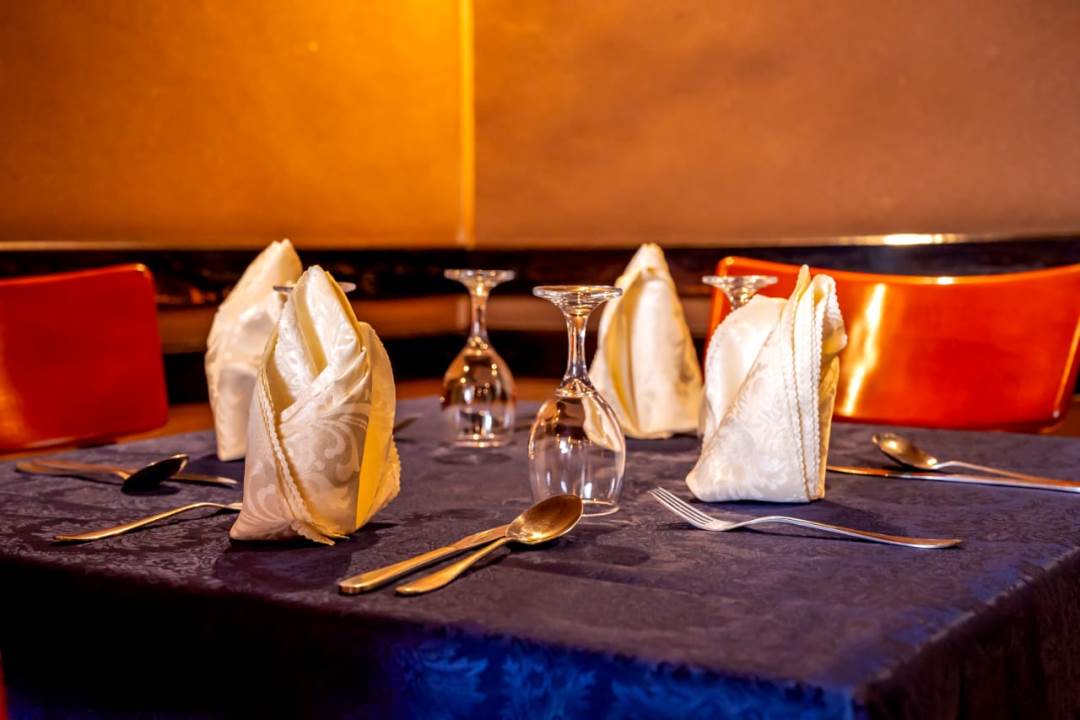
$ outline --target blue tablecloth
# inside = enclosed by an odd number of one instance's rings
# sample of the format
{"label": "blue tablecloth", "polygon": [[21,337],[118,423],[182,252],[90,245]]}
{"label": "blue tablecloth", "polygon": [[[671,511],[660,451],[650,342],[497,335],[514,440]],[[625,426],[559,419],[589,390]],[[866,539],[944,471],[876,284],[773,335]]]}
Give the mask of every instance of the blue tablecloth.
{"label": "blue tablecloth", "polygon": [[[588,521],[551,547],[507,552],[440,592],[413,598],[398,598],[391,588],[361,596],[339,596],[335,581],[507,521],[529,503],[524,433],[507,449],[468,453],[438,447],[437,404],[427,399],[399,403],[399,417],[420,413],[424,418],[399,434],[404,483],[400,497],[352,539],[330,547],[230,543],[226,532],[235,515],[189,516],[125,537],[72,547],[53,544],[56,533],[99,527],[197,499],[237,500],[240,490],[178,485],[152,495],[124,495],[112,483],[16,474],[12,463],[0,465],[0,573],[5,604],[0,620],[0,650],[14,717],[97,715],[314,716],[461,718],[934,717],[1068,717],[1080,707],[1080,496],[1048,492],[829,475],[827,500],[807,505],[733,504],[741,513],[785,513],[899,534],[966,538],[960,549],[917,551],[789,531],[712,534],[690,529],[645,494],[657,484],[689,499],[683,479],[697,456],[698,441],[689,437],[630,443],[623,511],[609,518]],[[1080,441],[1010,434],[909,431],[938,454],[1067,478],[1080,478]],[[204,432],[79,451],[73,457],[131,464],[182,451],[195,458],[193,469],[242,477],[242,464],[214,461],[212,434]],[[835,425],[830,461],[848,464],[882,464],[866,426]]]}

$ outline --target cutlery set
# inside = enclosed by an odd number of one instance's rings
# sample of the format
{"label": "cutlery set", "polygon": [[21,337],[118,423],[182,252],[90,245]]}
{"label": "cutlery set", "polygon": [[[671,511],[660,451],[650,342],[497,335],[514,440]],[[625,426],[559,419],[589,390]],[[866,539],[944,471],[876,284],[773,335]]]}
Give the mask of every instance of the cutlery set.
{"label": "cutlery set", "polygon": [[[923,480],[1037,489],[1070,492],[1080,492],[1080,482],[1037,476],[955,460],[941,461],[903,437],[892,433],[881,433],[872,435],[872,441],[884,455],[910,470],[829,465],[829,471],[847,474],[917,480]],[[955,474],[940,472],[947,468],[958,468],[983,474]]]}
{"label": "cutlery set", "polygon": [[[443,588],[483,558],[508,543],[533,545],[551,541],[571,531],[583,515],[582,499],[573,495],[556,495],[533,505],[510,523],[469,535],[451,544],[384,567],[342,579],[337,585],[342,594],[357,594],[374,590],[396,579],[453,556],[475,548],[480,549],[432,573],[395,587],[400,595],[417,595]],[[1080,482],[1035,476],[956,460],[940,460],[903,437],[892,433],[873,434],[872,440],[881,452],[904,467],[898,469],[828,465],[829,471],[853,475],[1080,492]],[[716,533],[769,524],[791,525],[870,542],[922,549],[940,549],[960,545],[962,539],[908,537],[852,528],[802,518],[777,515],[750,517],[726,513],[723,518],[710,515],[660,487],[651,490],[650,495],[668,510],[696,528]],[[119,478],[124,491],[145,491],[168,481],[235,487],[237,480],[185,471],[189,456],[179,454],[136,468],[48,459],[17,462],[17,471],[32,474],[79,477],[112,476]],[[192,510],[212,508],[221,511],[239,512],[242,503],[195,502],[111,527],[81,533],[56,535],[57,542],[85,542],[114,537]],[[410,415],[395,426],[395,432],[412,424],[419,417]],[[942,472],[948,467],[971,471],[959,474]]]}
{"label": "cutlery set", "polygon": [[417,595],[442,588],[464,573],[468,568],[495,550],[510,542],[532,545],[548,542],[569,533],[581,518],[584,507],[580,498],[574,495],[557,495],[534,504],[509,524],[471,535],[451,544],[394,564],[343,579],[337,585],[342,594],[357,594],[374,590],[393,580],[456,554],[482,545],[486,546],[464,558],[417,580],[398,586],[396,592],[403,595]]}
{"label": "cutlery set", "polygon": [[751,517],[728,515],[728,519],[718,519],[706,514],[663,488],[655,488],[649,492],[663,506],[695,527],[707,531],[722,532],[764,524],[786,524],[877,543],[923,549],[937,549],[950,547],[960,544],[963,540],[955,538],[940,539],[899,536],[862,530],[789,516],[771,516]]}
{"label": "cutlery set", "polygon": [[17,471],[26,473],[70,477],[109,475],[117,476],[122,482],[122,489],[130,491],[142,491],[152,489],[167,480],[232,487],[238,485],[235,479],[195,473],[182,472],[188,461],[187,454],[178,454],[148,464],[140,468],[133,469],[112,465],[84,463],[71,461],[48,459],[20,462],[16,464]]}

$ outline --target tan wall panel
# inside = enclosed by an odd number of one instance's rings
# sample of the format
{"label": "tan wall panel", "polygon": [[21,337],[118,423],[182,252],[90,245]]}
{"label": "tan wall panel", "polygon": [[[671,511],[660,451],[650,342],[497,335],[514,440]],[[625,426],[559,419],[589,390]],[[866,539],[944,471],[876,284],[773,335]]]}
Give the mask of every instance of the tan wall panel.
{"label": "tan wall panel", "polygon": [[585,243],[631,244],[644,240],[693,245],[748,239],[914,232],[1015,232],[1074,231],[1080,227],[1080,3],[1071,0],[1031,2],[810,0],[607,0],[598,3],[561,0],[476,0],[477,228],[480,246]]}
{"label": "tan wall panel", "polygon": [[461,199],[459,5],[458,0],[374,2],[358,0],[37,0],[0,3],[0,139],[0,240],[138,240],[184,245],[261,244],[288,234],[301,245],[351,244],[380,245],[409,244],[444,245],[456,243]]}

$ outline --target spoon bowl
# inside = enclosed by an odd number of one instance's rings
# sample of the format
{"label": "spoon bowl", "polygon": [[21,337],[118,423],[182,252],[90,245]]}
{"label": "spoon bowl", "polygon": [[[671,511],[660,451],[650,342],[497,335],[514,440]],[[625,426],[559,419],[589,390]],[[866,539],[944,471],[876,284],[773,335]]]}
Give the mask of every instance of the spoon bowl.
{"label": "spoon bowl", "polygon": [[1072,482],[1048,478],[957,460],[941,460],[922,449],[906,438],[893,433],[881,433],[872,435],[872,440],[882,453],[904,466],[927,471],[942,471],[953,467],[1020,481],[1025,485],[1047,489],[1063,489],[1073,491]]}
{"label": "spoon bowl", "polygon": [[906,438],[893,433],[875,433],[872,437],[872,441],[883,454],[901,464],[913,468],[923,470],[937,470],[942,466],[942,462],[937,458],[916,445]]}
{"label": "spoon bowl", "polygon": [[550,541],[562,536],[574,528],[582,516],[584,505],[580,497],[573,495],[556,495],[536,503],[513,520],[507,528],[505,535],[482,549],[431,574],[397,587],[396,591],[403,595],[417,595],[442,588],[458,577],[475,563],[498,548],[510,542],[534,545]]}
{"label": "spoon bowl", "polygon": [[506,535],[510,541],[533,545],[553,540],[571,531],[583,515],[583,503],[580,497],[573,495],[557,495],[534,504],[512,521]]}
{"label": "spoon bowl", "polygon": [[132,470],[117,466],[47,458],[38,460],[17,463],[16,469],[21,472],[59,476],[90,477],[105,475],[111,475],[120,479],[122,491],[145,491],[159,486],[162,482],[172,479],[221,485],[235,485],[234,480],[209,476],[178,477],[188,462],[188,455],[180,453],[148,464],[140,468]]}
{"label": "spoon bowl", "polygon": [[182,471],[187,464],[189,457],[185,454],[178,454],[151,463],[129,473],[120,471],[128,476],[123,479],[122,489],[132,491],[144,491],[157,486]]}

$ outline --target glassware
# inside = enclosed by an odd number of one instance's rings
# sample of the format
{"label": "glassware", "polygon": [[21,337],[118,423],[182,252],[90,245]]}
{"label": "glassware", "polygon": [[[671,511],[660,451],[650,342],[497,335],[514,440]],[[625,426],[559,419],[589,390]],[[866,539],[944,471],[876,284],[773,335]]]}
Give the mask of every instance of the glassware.
{"label": "glassware", "polygon": [[731,312],[745,305],[762,288],[778,283],[778,278],[774,276],[758,275],[738,275],[724,276],[711,275],[702,277],[702,282],[722,291],[730,303]]}
{"label": "glassware", "polygon": [[593,310],[604,302],[619,297],[623,292],[615,286],[537,286],[532,293],[555,304],[565,316],[569,341],[569,357],[566,372],[554,395],[542,405],[532,426],[528,448],[532,497],[537,501],[559,494],[576,494],[584,500],[586,516],[606,515],[618,511],[625,465],[625,438],[613,410],[592,385],[588,373],[585,355],[585,340],[588,319]]}
{"label": "glassware", "polygon": [[516,390],[512,375],[507,365],[489,343],[486,326],[486,303],[491,290],[498,285],[515,277],[513,270],[449,269],[444,271],[445,277],[462,283],[469,290],[471,302],[471,318],[470,333],[464,348],[453,361],[444,376],[441,403],[447,442],[458,447],[484,448],[504,446],[512,440],[516,403]]}

